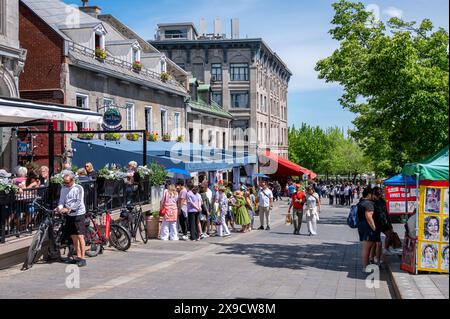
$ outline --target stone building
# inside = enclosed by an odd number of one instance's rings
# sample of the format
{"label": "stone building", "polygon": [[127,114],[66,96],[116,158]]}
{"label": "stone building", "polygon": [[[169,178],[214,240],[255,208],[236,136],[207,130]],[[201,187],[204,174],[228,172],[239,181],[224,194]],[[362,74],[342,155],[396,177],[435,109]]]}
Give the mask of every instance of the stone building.
{"label": "stone building", "polygon": [[[22,72],[26,58],[26,50],[20,47],[19,36],[19,0],[0,0],[0,97],[8,97],[19,98],[19,76]],[[4,167],[11,169],[9,164],[11,159],[11,149],[10,145],[11,135],[11,129],[4,129],[0,128],[0,167]]]}
{"label": "stone building", "polygon": [[185,70],[191,72],[196,79],[210,85],[212,92],[212,99],[234,117],[231,123],[230,143],[238,150],[247,150],[253,154],[257,149],[262,150],[270,148],[284,158],[288,158],[288,85],[292,74],[280,57],[260,38],[250,39],[239,39],[237,20],[234,20],[231,40],[221,33],[220,21],[215,21],[215,29],[213,34],[205,34],[204,22],[200,33],[192,23],[159,24],[155,40],[149,42]]}
{"label": "stone building", "polygon": [[[183,131],[186,127],[186,99],[189,98],[187,73],[161,53],[130,31],[126,34],[119,21],[113,17],[103,16],[97,6],[76,8],[58,0],[21,0],[20,5],[20,41],[28,51],[28,61],[23,75],[20,80],[20,93],[23,98],[76,106],[102,112],[109,107],[119,107],[123,118],[122,127],[129,130],[144,130],[146,116],[149,124],[148,130],[162,134]],[[59,150],[62,162],[68,146],[68,140],[64,139]],[[69,130],[75,129],[75,123],[59,123]],[[37,159],[45,159],[46,154],[36,154]],[[163,78],[163,74],[172,74],[169,78]],[[136,65],[137,60],[141,62],[141,66]],[[85,128],[98,129],[86,125]]]}

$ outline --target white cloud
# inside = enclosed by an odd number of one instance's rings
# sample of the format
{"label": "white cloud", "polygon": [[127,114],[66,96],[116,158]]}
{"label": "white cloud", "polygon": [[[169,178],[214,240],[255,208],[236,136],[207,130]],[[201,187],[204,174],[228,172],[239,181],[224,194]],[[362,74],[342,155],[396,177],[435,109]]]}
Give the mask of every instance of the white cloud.
{"label": "white cloud", "polygon": [[384,13],[391,18],[402,18],[404,15],[404,11],[398,8],[390,6],[382,12]]}

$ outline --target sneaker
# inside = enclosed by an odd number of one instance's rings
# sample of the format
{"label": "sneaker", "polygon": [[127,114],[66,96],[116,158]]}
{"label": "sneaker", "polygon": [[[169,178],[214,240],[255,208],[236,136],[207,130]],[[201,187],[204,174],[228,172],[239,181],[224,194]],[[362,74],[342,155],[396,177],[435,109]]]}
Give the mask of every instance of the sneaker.
{"label": "sneaker", "polygon": [[201,240],[206,238],[210,236],[205,235],[207,234],[202,234],[199,239]]}
{"label": "sneaker", "polygon": [[231,237],[231,234],[227,234],[222,237]]}
{"label": "sneaker", "polygon": [[184,235],[181,237],[181,240],[186,241],[189,239],[188,236]]}
{"label": "sneaker", "polygon": [[79,268],[87,266],[87,264],[86,260],[82,259],[79,259],[77,262],[78,267],[81,267]]}
{"label": "sneaker", "polygon": [[258,230],[264,230],[264,227],[262,225],[259,229],[258,227]]}
{"label": "sneaker", "polygon": [[267,226],[265,230],[267,231],[271,230],[270,226]]}

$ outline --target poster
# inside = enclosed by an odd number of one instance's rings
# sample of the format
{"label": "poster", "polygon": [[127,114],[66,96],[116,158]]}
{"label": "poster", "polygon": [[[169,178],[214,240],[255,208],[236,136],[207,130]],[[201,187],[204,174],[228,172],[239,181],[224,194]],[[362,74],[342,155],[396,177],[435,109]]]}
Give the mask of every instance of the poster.
{"label": "poster", "polygon": [[421,243],[421,250],[419,258],[420,258],[420,268],[425,269],[436,270],[438,269],[439,249],[438,244],[426,243]]}
{"label": "poster", "polygon": [[[389,213],[392,214],[405,214],[406,210],[406,201],[391,201],[388,203],[389,207]],[[408,202],[408,213],[413,214],[416,207],[416,202]]]}
{"label": "poster", "polygon": [[444,206],[443,213],[448,215],[449,213],[449,190],[448,188],[443,190],[444,194]]}
{"label": "poster", "polygon": [[387,186],[385,190],[385,194],[388,212],[390,214],[397,215],[406,213],[406,202],[408,202],[408,214],[413,214],[416,207],[417,193],[417,188],[414,186],[403,187],[395,186]]}
{"label": "poster", "polygon": [[441,265],[440,269],[443,271],[448,272],[449,268],[449,245],[443,245],[442,244],[440,254],[441,252]]}
{"label": "poster", "polygon": [[406,271],[413,274],[415,273],[416,255],[416,240],[407,236],[406,235],[403,244],[403,249],[401,266],[401,270]]}
{"label": "poster", "polygon": [[441,222],[440,216],[427,216],[424,218],[423,227],[423,240],[428,241],[440,241],[440,230],[441,226],[440,222]]}
{"label": "poster", "polygon": [[441,209],[441,189],[439,188],[428,188],[426,189],[425,208],[425,213],[440,213]]}
{"label": "poster", "polygon": [[449,217],[445,217],[444,220],[443,225],[443,229],[442,234],[443,232],[442,241],[443,242],[449,242]]}

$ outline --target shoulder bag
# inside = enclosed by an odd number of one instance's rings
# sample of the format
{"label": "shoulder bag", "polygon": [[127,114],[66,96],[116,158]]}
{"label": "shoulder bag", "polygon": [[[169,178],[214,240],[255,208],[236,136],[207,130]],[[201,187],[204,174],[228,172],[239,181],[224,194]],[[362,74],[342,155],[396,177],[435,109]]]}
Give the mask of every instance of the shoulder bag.
{"label": "shoulder bag", "polygon": [[167,213],[167,209],[165,207],[166,201],[166,197],[168,192],[166,192],[164,193],[164,197],[160,210],[160,217],[164,217]]}

